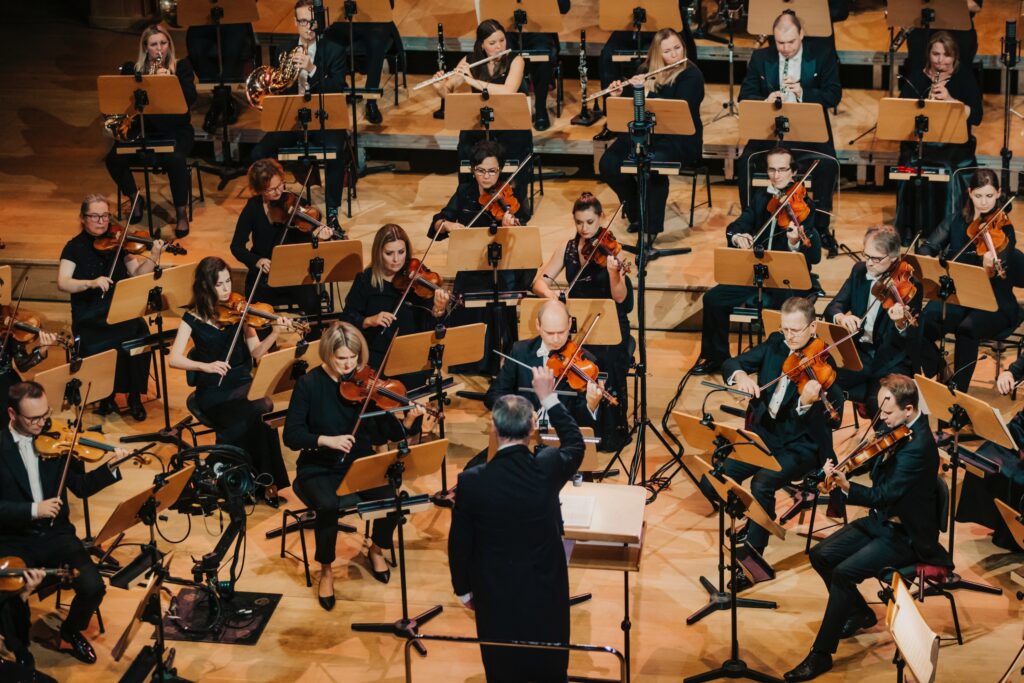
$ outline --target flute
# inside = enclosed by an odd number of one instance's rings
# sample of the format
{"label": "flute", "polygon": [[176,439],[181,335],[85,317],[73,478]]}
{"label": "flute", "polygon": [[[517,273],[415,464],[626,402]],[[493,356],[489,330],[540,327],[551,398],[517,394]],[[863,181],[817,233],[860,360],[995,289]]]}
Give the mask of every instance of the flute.
{"label": "flute", "polygon": [[[445,73],[439,76],[436,76],[413,87],[414,91],[422,88],[447,79],[452,76],[457,74],[456,69]],[[506,49],[501,52],[491,56],[469,64],[467,68],[473,68],[485,64],[502,57],[512,52],[512,49]]]}
{"label": "flute", "polygon": [[[685,58],[679,62],[671,64],[667,64],[655,70],[642,75],[645,81],[646,80],[653,77],[659,73],[668,69],[684,65],[689,59]],[[603,96],[622,86],[616,86],[604,89],[586,98],[583,102],[588,103],[593,100]]]}

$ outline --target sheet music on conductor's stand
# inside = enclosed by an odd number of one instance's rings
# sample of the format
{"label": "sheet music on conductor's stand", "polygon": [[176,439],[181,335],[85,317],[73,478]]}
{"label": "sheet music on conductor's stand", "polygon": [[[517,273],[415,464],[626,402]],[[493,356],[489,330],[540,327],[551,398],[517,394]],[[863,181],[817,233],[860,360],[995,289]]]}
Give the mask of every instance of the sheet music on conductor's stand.
{"label": "sheet music on conductor's stand", "polygon": [[886,622],[896,644],[914,679],[920,683],[935,683],[939,645],[939,637],[928,625],[918,610],[917,603],[898,574],[894,574],[893,586],[895,598],[889,605]]}

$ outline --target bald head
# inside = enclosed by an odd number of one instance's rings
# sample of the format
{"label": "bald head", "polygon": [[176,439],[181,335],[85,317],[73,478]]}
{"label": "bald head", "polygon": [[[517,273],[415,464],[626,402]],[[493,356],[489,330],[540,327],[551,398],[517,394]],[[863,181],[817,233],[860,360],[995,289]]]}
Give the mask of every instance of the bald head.
{"label": "bald head", "polygon": [[540,337],[547,348],[553,350],[562,348],[568,339],[571,325],[571,319],[565,304],[556,300],[549,300],[540,306],[537,313],[537,326]]}
{"label": "bald head", "polygon": [[800,50],[802,46],[803,33],[801,23],[795,14],[787,11],[779,15],[773,26],[773,35],[776,48],[782,58],[789,59],[795,56]]}

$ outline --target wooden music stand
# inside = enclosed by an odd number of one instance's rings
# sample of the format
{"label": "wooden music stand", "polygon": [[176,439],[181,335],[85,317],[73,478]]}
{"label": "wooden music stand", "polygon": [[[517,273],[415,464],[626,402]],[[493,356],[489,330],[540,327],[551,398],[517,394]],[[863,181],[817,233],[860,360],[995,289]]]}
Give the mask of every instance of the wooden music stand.
{"label": "wooden music stand", "polygon": [[1006,526],[1014,540],[1019,546],[1024,547],[1024,524],[1021,520],[1021,516],[1010,506],[998,499],[994,499],[995,505]]}
{"label": "wooden music stand", "polygon": [[141,521],[140,513],[143,507],[151,497],[156,499],[156,512],[163,511],[176,502],[190,479],[195,466],[191,462],[180,470],[168,476],[164,484],[158,488],[155,484],[141,491],[119,503],[94,539],[94,545],[98,546],[130,529]]}
{"label": "wooden music stand", "polygon": [[0,305],[10,305],[12,302],[12,279],[13,277],[11,265],[0,265]]}
{"label": "wooden music stand", "polygon": [[[480,17],[494,19],[507,29],[510,35],[520,32],[543,33],[558,33],[563,30],[563,18],[558,10],[557,3],[553,3],[548,0],[480,0],[479,5]],[[517,12],[523,13],[517,16]]]}
{"label": "wooden music stand", "polygon": [[780,471],[781,468],[776,460],[768,454],[768,448],[757,434],[746,429],[713,423],[706,426],[700,418],[680,411],[673,411],[672,415],[685,441],[693,448],[704,453],[713,454],[724,439],[732,446],[728,457],[739,462],[763,468],[772,471]]}
{"label": "wooden music stand", "polygon": [[[353,23],[394,23],[393,12],[389,3],[385,0],[359,0],[356,4],[356,11],[352,17]],[[337,23],[345,23],[344,1],[340,0],[324,0],[331,21]]]}
{"label": "wooden music stand", "polygon": [[[696,131],[688,103],[681,100],[653,98],[645,98],[645,110],[654,116],[654,134],[679,135],[693,135]],[[607,102],[607,123],[609,131],[618,132],[628,132],[630,123],[634,121],[634,110],[632,97],[610,97]]]}
{"label": "wooden music stand", "polygon": [[928,129],[920,140],[925,143],[947,143],[962,144],[968,141],[966,109],[964,103],[957,101],[942,101],[884,97],[879,102],[876,137],[883,140],[918,142],[916,122],[918,116],[925,116],[928,121]]}
{"label": "wooden music stand", "polygon": [[897,652],[894,662],[897,668],[897,680],[904,681],[903,670],[908,664],[914,680],[923,683],[934,683],[936,677],[937,661],[939,653],[940,638],[927,624],[918,610],[917,599],[906,587],[899,572],[893,572],[892,582],[893,600],[887,604],[886,625],[897,646]]}
{"label": "wooden music stand", "polygon": [[431,348],[438,344],[444,344],[444,351],[441,363],[441,368],[448,369],[452,366],[478,362],[483,358],[486,324],[482,323],[475,323],[466,325],[446,328],[444,339],[437,338],[436,330],[397,336],[388,358],[388,362],[384,369],[384,376],[389,377],[417,372],[423,372],[435,369],[431,359]]}
{"label": "wooden music stand", "polygon": [[[724,284],[757,287],[759,281],[763,282],[762,286],[768,288],[792,289],[797,291],[811,289],[811,279],[804,255],[796,252],[773,250],[765,250],[760,258],[754,250],[719,247],[714,251],[714,276],[716,284]],[[759,266],[765,266],[762,272]],[[763,272],[763,277],[757,274]]]}
{"label": "wooden music stand", "polygon": [[[267,278],[268,285],[272,287],[318,284],[337,282],[351,282],[363,269],[362,243],[358,240],[331,240],[319,242],[315,249],[311,243],[304,243],[280,245],[274,247],[271,258],[271,269]],[[312,277],[312,272],[315,268],[324,274],[317,280]],[[318,261],[314,264],[315,259],[322,259],[322,264]]]}
{"label": "wooden music stand", "polygon": [[681,25],[681,19],[678,2],[671,0],[632,0],[626,4],[615,0],[599,0],[598,10],[599,14],[598,24],[601,29],[609,31],[627,31],[632,32],[637,30],[637,23],[634,16],[634,8],[642,9],[645,15],[640,30],[646,32],[653,32],[665,27],[676,28]]}
{"label": "wooden music stand", "polygon": [[825,143],[829,140],[824,108],[818,103],[782,103],[780,108],[776,103],[762,100],[743,100],[738,103],[739,119],[739,140],[745,143],[751,140],[773,140],[792,142]]}
{"label": "wooden music stand", "polygon": [[101,75],[97,77],[100,113],[106,115],[128,114],[136,111],[136,93],[140,91],[146,97],[142,116],[186,113],[188,109],[177,76],[166,73],[166,75],[140,75],[141,81],[137,81],[135,75]]}
{"label": "wooden music stand", "polygon": [[893,2],[886,2],[886,25],[893,28],[924,28],[923,12],[930,9],[933,13],[927,26],[934,30],[969,30],[971,26],[971,18],[965,3],[960,0],[897,0]]}
{"label": "wooden music stand", "polygon": [[260,16],[256,2],[252,0],[177,0],[177,14],[178,24],[183,27],[188,27],[196,25],[207,25],[211,23],[211,5],[215,5],[222,13],[219,19],[219,24],[252,23],[259,21]]}
{"label": "wooden music stand", "polygon": [[500,94],[492,94],[485,100],[481,93],[454,93],[445,95],[445,129],[462,131],[481,130],[488,132],[494,130],[531,130],[532,122],[529,100],[524,93]]}
{"label": "wooden music stand", "polygon": [[[829,353],[839,367],[844,368],[853,372],[858,372],[862,370],[863,366],[853,338],[847,339],[836,345],[836,341],[847,337],[849,333],[844,327],[824,320],[818,319],[816,326],[816,335],[825,341],[827,345],[834,346]],[[781,329],[781,311],[767,309],[762,311],[763,326],[766,334],[770,334]],[[879,315],[884,315],[885,311],[879,311]]]}
{"label": "wooden music stand", "polygon": [[[615,302],[609,299],[578,299],[569,297],[565,303],[570,315],[574,319],[574,328],[578,334],[584,332],[600,314],[598,321],[585,342],[589,345],[619,345],[622,339]],[[525,339],[535,337],[539,334],[537,323],[537,315],[539,308],[547,302],[547,298],[525,298],[519,301],[518,314],[518,339]]]}
{"label": "wooden music stand", "polygon": [[985,311],[996,311],[998,307],[989,276],[983,267],[947,261],[948,269],[943,267],[938,258],[909,254],[905,258],[914,266],[917,276],[923,287],[923,294],[926,299],[937,299],[943,283],[948,276],[956,290],[945,299],[949,303]]}
{"label": "wooden music stand", "polygon": [[[111,655],[114,661],[120,661],[128,647],[141,627],[143,614],[153,598],[159,601],[161,586],[158,573],[152,573],[149,578],[145,590],[138,603],[132,617],[111,651]],[[173,551],[167,555],[163,565],[164,571],[168,573],[173,555]]]}
{"label": "wooden music stand", "polygon": [[[543,264],[540,240],[540,231],[536,226],[498,227],[494,235],[487,229],[469,228],[449,231],[450,236],[447,267],[456,267],[460,271],[514,270],[537,269]],[[488,260],[488,249],[490,244],[500,245],[501,259],[493,266]]]}
{"label": "wooden music stand", "polygon": [[69,400],[72,393],[80,394],[91,384],[90,396],[95,397],[107,397],[113,393],[117,350],[112,349],[84,358],[76,368],[68,363],[38,373],[33,380],[42,385],[52,407],[57,405],[58,396],[61,410],[81,402],[80,395],[77,401]]}
{"label": "wooden music stand", "polygon": [[[268,95],[262,100],[263,108],[260,117],[260,129],[264,131],[299,131],[304,129],[300,119],[300,110],[308,109],[311,116],[306,125],[310,131],[319,131],[319,122],[317,115],[319,108],[319,97],[314,97],[307,101],[303,95]],[[348,107],[345,94],[337,93],[324,93],[324,109],[327,114],[325,130],[349,130]],[[372,94],[372,98],[379,97]]]}
{"label": "wooden music stand", "polygon": [[832,35],[833,31],[827,0],[751,0],[748,8],[747,31],[754,36],[769,36],[773,34],[772,26],[784,10],[792,10],[799,17],[805,37],[826,37]]}
{"label": "wooden music stand", "polygon": [[320,339],[309,343],[276,351],[263,356],[257,365],[247,396],[248,400],[256,400],[265,397],[272,397],[292,390],[298,378],[322,364],[319,352]]}

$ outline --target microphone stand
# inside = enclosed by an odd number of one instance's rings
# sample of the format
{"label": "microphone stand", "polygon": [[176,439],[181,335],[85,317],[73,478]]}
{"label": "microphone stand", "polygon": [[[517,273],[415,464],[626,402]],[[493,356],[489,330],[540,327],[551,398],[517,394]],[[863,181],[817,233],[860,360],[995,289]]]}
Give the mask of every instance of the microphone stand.
{"label": "microphone stand", "polygon": [[[1013,71],[1019,58],[1019,43],[1016,36],[1017,26],[1017,21],[1007,21],[1005,25],[1005,34],[1002,40],[1002,50],[1001,61],[1003,65],[1004,84],[1003,145],[1000,154],[1002,162],[1002,186],[1005,192],[1009,193],[1010,181],[1010,165],[1012,157],[1012,151],[1009,147],[1011,98]],[[1021,191],[1020,186],[1017,193]]]}

